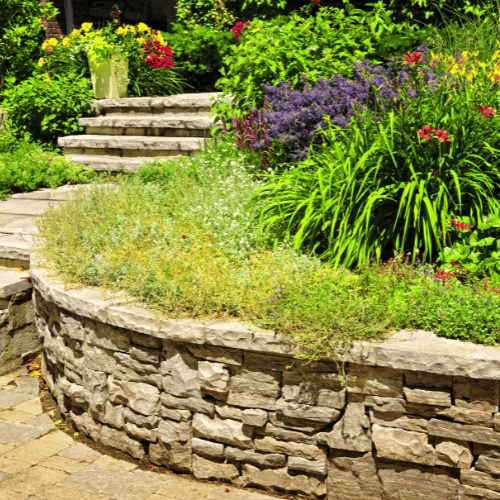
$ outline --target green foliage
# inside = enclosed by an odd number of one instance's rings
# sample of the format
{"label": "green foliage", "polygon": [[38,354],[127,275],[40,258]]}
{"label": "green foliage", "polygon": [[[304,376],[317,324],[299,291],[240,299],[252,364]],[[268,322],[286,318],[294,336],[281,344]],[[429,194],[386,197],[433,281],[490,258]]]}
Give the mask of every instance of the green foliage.
{"label": "green foliage", "polygon": [[90,112],[90,104],[93,100],[93,93],[90,80],[69,74],[49,78],[39,74],[35,75],[16,85],[10,86],[3,92],[3,99],[2,107],[8,112],[8,123],[13,132],[19,136],[29,133],[35,141],[56,143],[58,137],[69,135],[82,131],[78,124],[78,119],[84,114]]}
{"label": "green foliage", "polygon": [[[458,262],[476,278],[492,277],[498,283],[500,276],[500,217],[497,213],[478,221],[476,229],[471,228],[464,230],[457,229],[451,233],[453,242],[450,247],[445,247],[438,258],[444,265],[448,265],[452,262]],[[462,217],[461,222],[469,225],[471,219],[467,217]]]}
{"label": "green foliage", "polygon": [[49,18],[54,17],[58,12],[49,1],[43,8],[38,0],[3,0],[1,4],[0,29],[0,92],[5,88],[5,79],[9,77],[15,81],[20,81],[28,76],[35,68],[35,64],[39,54],[39,48],[44,38],[44,27],[40,23],[42,16]]}
{"label": "green foliage", "polygon": [[310,82],[315,82],[319,76],[327,77],[334,73],[349,76],[352,69],[352,60],[375,54],[377,45],[386,34],[395,30],[395,26],[381,2],[374,4],[371,12],[359,10],[347,4],[345,9],[320,8],[314,16],[302,18],[298,13],[276,18],[270,21],[254,20],[241,35],[238,43],[231,47],[231,51],[224,59],[223,77],[216,84],[227,95],[235,96],[232,103],[222,102],[217,106],[217,114],[230,119],[233,113],[239,118],[249,105],[253,108],[263,106],[263,93],[260,85],[266,82],[276,86],[280,80],[291,82],[295,89],[300,83],[303,73]]}
{"label": "green foliage", "polygon": [[155,96],[153,95],[166,96],[183,93],[190,86],[177,67],[167,68],[152,68],[146,63],[140,59],[131,59],[129,62],[129,71],[128,75],[129,81],[127,91],[127,97]]}
{"label": "green foliage", "polygon": [[[482,220],[487,213],[494,213],[500,206],[498,199],[500,178],[500,134],[495,119],[482,120],[476,104],[485,103],[487,94],[491,103],[499,101],[490,81],[487,93],[479,84],[468,87],[461,80],[462,91],[453,92],[444,80],[431,96],[420,86],[420,95],[404,108],[377,117],[373,111],[365,111],[347,130],[331,125],[324,131],[320,129],[316,132],[324,137],[323,144],[295,169],[274,178],[256,194],[255,201],[268,200],[268,205],[261,213],[262,226],[281,224],[280,237],[292,241],[295,249],[317,251],[335,265],[342,263],[347,266],[359,265],[387,252],[410,250],[413,256],[419,248],[424,260],[434,258],[447,241],[447,222],[453,216],[468,216],[475,220]],[[452,142],[442,142],[435,137],[420,139],[418,131],[424,126],[431,126],[448,132]],[[406,88],[399,92],[403,103]],[[420,70],[415,66],[415,78]]]}
{"label": "green foliage", "polygon": [[175,63],[190,86],[197,92],[215,91],[215,83],[220,76],[223,58],[228,54],[233,43],[233,35],[229,29],[220,30],[204,25],[198,25],[186,27],[179,23],[173,25],[173,33],[162,33],[173,51]]}
{"label": "green foliage", "polygon": [[226,6],[226,0],[178,0],[176,5],[178,22],[185,27],[193,28],[198,25],[210,26],[216,29],[226,29],[235,23],[235,18],[232,12]]}
{"label": "green foliage", "polygon": [[16,138],[9,132],[3,131],[0,135],[0,199],[5,199],[10,195],[17,192],[29,192],[45,187],[53,188],[68,183],[88,183],[96,174],[91,170],[84,171],[80,165],[69,162],[52,149],[30,141],[29,136],[25,136],[21,138]]}

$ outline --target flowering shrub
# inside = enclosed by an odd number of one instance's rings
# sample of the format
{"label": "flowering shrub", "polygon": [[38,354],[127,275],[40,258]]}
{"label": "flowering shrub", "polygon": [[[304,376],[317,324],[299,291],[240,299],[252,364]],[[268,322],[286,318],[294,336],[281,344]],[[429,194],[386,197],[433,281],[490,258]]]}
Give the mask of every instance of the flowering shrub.
{"label": "flowering shrub", "polygon": [[[151,68],[162,68],[167,69],[175,66],[171,58],[173,55],[172,49],[165,44],[161,44],[159,40],[154,40],[148,39],[144,47],[147,57],[144,59],[148,64]],[[156,36],[158,32],[154,31],[152,35]]]}
{"label": "flowering shrub", "polygon": [[400,104],[380,115],[369,109],[359,113],[346,130],[332,123],[326,130],[318,129],[321,140],[317,147],[309,152],[308,158],[294,169],[273,179],[256,193],[255,200],[267,200],[268,204],[260,214],[262,226],[281,224],[280,238],[291,241],[297,250],[315,251],[335,265],[342,263],[347,266],[360,265],[372,258],[410,251],[413,256],[419,248],[422,252],[422,260],[431,261],[450,241],[449,217],[455,214],[481,220],[489,213],[500,211],[500,133],[493,114],[489,119],[483,119],[476,103],[487,107],[498,95],[498,88],[484,75],[480,85],[471,85],[466,89],[462,80],[457,80],[461,89],[456,89],[453,81],[442,78],[430,96],[421,61],[412,66],[407,64],[409,79],[396,90]]}
{"label": "flowering shrub", "polygon": [[471,218],[464,216],[465,223],[452,218],[450,222],[455,229],[452,233],[452,244],[444,248],[440,255],[440,259],[445,267],[458,266],[465,268],[473,278],[491,278],[498,283],[500,276],[500,217],[497,212],[477,222],[476,230],[471,223]]}
{"label": "flowering shrub", "polygon": [[245,27],[250,25],[250,22],[247,21],[243,22],[239,21],[235,25],[231,30],[234,36],[234,41],[238,41],[240,33],[242,33],[245,29]]}

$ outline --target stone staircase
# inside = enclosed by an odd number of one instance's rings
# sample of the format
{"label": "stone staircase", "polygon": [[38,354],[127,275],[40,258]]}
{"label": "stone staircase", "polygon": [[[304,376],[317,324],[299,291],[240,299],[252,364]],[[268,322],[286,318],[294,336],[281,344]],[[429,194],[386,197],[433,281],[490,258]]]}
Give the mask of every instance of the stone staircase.
{"label": "stone staircase", "polygon": [[189,156],[199,151],[203,143],[204,138],[210,136],[210,129],[216,125],[209,115],[213,104],[219,93],[196,93],[161,97],[153,97],[106,99],[95,101],[93,110],[96,117],[80,118],[79,125],[85,128],[85,134],[58,138],[58,145],[64,148],[65,155],[75,162],[97,171],[130,172],[137,170],[140,165],[157,157],[170,157]]}

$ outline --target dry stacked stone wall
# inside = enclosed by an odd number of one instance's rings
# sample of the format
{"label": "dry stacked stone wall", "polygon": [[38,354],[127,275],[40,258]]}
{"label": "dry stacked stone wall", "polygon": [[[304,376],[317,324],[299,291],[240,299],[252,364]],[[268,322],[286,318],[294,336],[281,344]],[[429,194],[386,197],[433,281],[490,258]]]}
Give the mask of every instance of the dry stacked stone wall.
{"label": "dry stacked stone wall", "polygon": [[[246,341],[242,349],[218,346],[182,339],[182,332],[171,339],[106,324],[71,312],[35,292],[36,326],[43,341],[45,381],[61,407],[79,430],[102,444],[122,450],[139,460],[148,454],[152,462],[205,479],[330,500],[391,499],[432,500],[500,499],[500,401],[498,380],[397,369],[361,363],[346,363],[345,370],[349,379],[345,385],[335,362],[325,361],[307,365],[289,356],[253,351]],[[210,341],[210,332],[205,328],[205,339]]]}

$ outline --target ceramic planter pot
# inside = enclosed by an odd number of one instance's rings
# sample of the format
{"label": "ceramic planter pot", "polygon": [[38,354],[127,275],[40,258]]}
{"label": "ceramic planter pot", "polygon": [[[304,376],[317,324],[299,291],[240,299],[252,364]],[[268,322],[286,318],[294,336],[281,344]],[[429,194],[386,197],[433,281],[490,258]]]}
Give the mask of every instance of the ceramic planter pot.
{"label": "ceramic planter pot", "polygon": [[110,55],[108,60],[97,65],[89,59],[89,64],[91,75],[92,84],[96,99],[108,99],[124,97],[126,95],[128,74],[128,60],[121,54]]}

